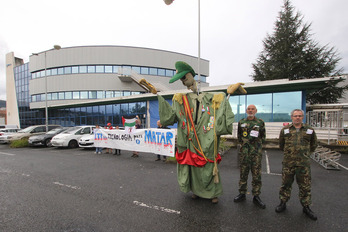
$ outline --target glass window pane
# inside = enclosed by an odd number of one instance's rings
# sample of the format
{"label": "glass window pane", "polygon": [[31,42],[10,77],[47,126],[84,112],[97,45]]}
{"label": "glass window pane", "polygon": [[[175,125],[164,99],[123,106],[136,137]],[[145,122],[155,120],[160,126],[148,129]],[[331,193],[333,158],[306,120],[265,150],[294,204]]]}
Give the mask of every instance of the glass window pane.
{"label": "glass window pane", "polygon": [[80,97],[80,92],[78,91],[74,91],[73,94],[73,99],[79,99]]}
{"label": "glass window pane", "polygon": [[141,74],[148,75],[149,73],[149,68],[145,67],[141,67]]}
{"label": "glass window pane", "polygon": [[272,120],[272,94],[255,94],[251,95],[247,95],[247,102],[246,107],[251,104],[256,106],[257,110],[256,118],[257,117],[262,119],[266,122],[271,122]]}
{"label": "glass window pane", "polygon": [[48,76],[52,75],[51,74],[51,69],[50,69],[46,70],[47,77]]}
{"label": "glass window pane", "polygon": [[119,66],[113,66],[113,73],[118,73],[118,70]]}
{"label": "glass window pane", "polygon": [[105,73],[112,73],[112,66],[105,66]]}
{"label": "glass window pane", "polygon": [[119,97],[122,96],[122,92],[120,91],[114,91],[114,95],[115,97]]}
{"label": "glass window pane", "polygon": [[99,65],[97,66],[96,67],[96,73],[104,73],[104,66]]}
{"label": "glass window pane", "polygon": [[88,69],[88,73],[95,73],[96,71],[96,67],[94,66],[88,66],[87,71]]}
{"label": "glass window pane", "polygon": [[54,93],[50,93],[52,94],[51,98],[53,99],[51,100],[58,100],[58,93],[56,92]]}
{"label": "glass window pane", "polygon": [[157,68],[150,68],[149,71],[150,75],[157,75]]}
{"label": "glass window pane", "polygon": [[47,93],[47,98],[48,102],[50,100],[52,100],[52,94],[51,93]]}
{"label": "glass window pane", "polygon": [[44,70],[40,72],[40,76],[43,77],[45,76],[45,70]]}
{"label": "glass window pane", "polygon": [[72,71],[71,67],[65,67],[64,69],[64,73],[67,74],[71,74],[72,72]]}
{"label": "glass window pane", "polygon": [[273,121],[276,122],[291,122],[291,119],[290,114],[293,109],[301,109],[302,97],[302,93],[301,91],[297,91],[295,92],[275,93],[273,95]]}
{"label": "glass window pane", "polygon": [[123,91],[123,96],[130,96],[130,91]]}
{"label": "glass window pane", "polygon": [[72,92],[65,92],[65,99],[72,99]]}
{"label": "glass window pane", "polygon": [[111,91],[106,91],[106,95],[105,98],[112,98],[113,97],[113,93],[115,92]]}
{"label": "glass window pane", "polygon": [[235,122],[237,122],[243,118],[245,117],[245,104],[246,96],[244,95],[240,95],[238,96],[230,96],[229,101],[230,104],[233,112],[235,116]]}
{"label": "glass window pane", "polygon": [[167,76],[171,77],[174,76],[174,71],[172,70],[166,70],[166,76]]}
{"label": "glass window pane", "polygon": [[65,93],[63,92],[59,92],[58,96],[59,100],[64,100],[65,98]]}
{"label": "glass window pane", "polygon": [[140,73],[140,67],[134,66],[133,65],[132,70],[138,73]]}
{"label": "glass window pane", "polygon": [[100,99],[104,98],[104,91],[97,91],[97,98]]}
{"label": "glass window pane", "polygon": [[58,75],[60,75],[64,74],[64,68],[58,68]]}
{"label": "glass window pane", "polygon": [[89,99],[96,99],[97,97],[97,91],[89,91]]}
{"label": "glass window pane", "polygon": [[81,91],[80,94],[80,99],[88,99],[88,91]]}
{"label": "glass window pane", "polygon": [[55,68],[53,69],[51,69],[51,74],[53,75],[57,75],[58,74],[58,70]]}
{"label": "glass window pane", "polygon": [[77,66],[73,66],[72,69],[72,73],[74,73],[74,74],[79,72],[79,67]]}
{"label": "glass window pane", "polygon": [[79,66],[79,73],[87,73],[87,66]]}
{"label": "glass window pane", "polygon": [[158,69],[158,75],[161,76],[165,76],[165,69]]}

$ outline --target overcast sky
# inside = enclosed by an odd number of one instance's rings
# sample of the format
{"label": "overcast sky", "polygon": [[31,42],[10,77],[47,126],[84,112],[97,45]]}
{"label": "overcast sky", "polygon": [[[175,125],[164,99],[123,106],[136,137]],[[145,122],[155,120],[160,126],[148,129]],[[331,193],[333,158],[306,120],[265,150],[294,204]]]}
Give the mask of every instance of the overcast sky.
{"label": "overcast sky", "polygon": [[[101,0],[97,1],[81,0],[13,0],[1,2],[0,13],[0,99],[6,99],[6,92],[5,55],[9,52],[14,52],[15,56],[24,59],[28,63],[30,54],[50,49],[56,44],[66,47],[89,45],[111,45],[144,47],[165,50],[198,56],[198,0],[176,0],[169,6],[165,5],[163,0]],[[262,49],[262,40],[269,34],[273,33],[274,25],[284,0],[201,0],[200,8],[201,22],[201,58],[210,60],[210,75],[207,80],[211,86],[230,84],[238,82],[251,82],[252,69],[251,64],[255,62]],[[304,17],[304,22],[312,24],[312,39],[316,40],[321,46],[328,45],[336,48],[342,59],[338,66],[344,68],[344,72],[348,73],[348,47],[347,43],[348,33],[348,0],[291,0],[292,4]]]}

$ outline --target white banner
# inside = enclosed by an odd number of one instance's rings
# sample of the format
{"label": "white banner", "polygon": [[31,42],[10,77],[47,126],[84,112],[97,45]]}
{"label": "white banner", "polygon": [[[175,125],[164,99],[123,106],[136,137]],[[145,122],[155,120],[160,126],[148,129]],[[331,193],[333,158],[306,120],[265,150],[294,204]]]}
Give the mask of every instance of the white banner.
{"label": "white banner", "polygon": [[168,156],[174,157],[175,153],[175,130],[169,129],[154,129],[139,129],[133,130],[131,134],[124,130],[94,129],[94,146],[99,147],[117,149],[123,150],[143,152],[148,152]]}

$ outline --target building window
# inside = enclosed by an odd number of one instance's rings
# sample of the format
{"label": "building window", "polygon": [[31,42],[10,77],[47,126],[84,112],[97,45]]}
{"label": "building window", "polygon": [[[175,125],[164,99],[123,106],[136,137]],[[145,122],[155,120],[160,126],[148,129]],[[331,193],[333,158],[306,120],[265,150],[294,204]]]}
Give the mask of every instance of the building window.
{"label": "building window", "polygon": [[79,69],[79,73],[87,73],[87,66],[80,66]]}
{"label": "building window", "polygon": [[95,73],[96,71],[96,67],[94,66],[88,66],[87,70],[89,74],[90,73]]}

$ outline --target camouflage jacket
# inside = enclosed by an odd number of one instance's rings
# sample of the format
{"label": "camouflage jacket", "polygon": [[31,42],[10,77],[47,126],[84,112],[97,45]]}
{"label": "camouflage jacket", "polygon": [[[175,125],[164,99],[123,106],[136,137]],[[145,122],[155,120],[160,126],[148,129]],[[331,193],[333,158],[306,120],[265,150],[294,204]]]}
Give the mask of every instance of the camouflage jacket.
{"label": "camouflage jacket", "polygon": [[262,150],[262,144],[265,142],[266,136],[265,124],[263,120],[255,117],[253,120],[249,120],[246,118],[240,120],[238,124],[238,132],[237,134],[239,143],[241,146],[241,152],[243,153],[256,154],[261,154]]}
{"label": "camouflage jacket", "polygon": [[297,133],[297,129],[291,124],[282,128],[279,137],[279,145],[280,149],[284,151],[283,165],[292,166],[310,166],[310,154],[316,149],[317,145],[317,137],[315,132],[313,128],[306,124],[302,124],[302,126]]}

